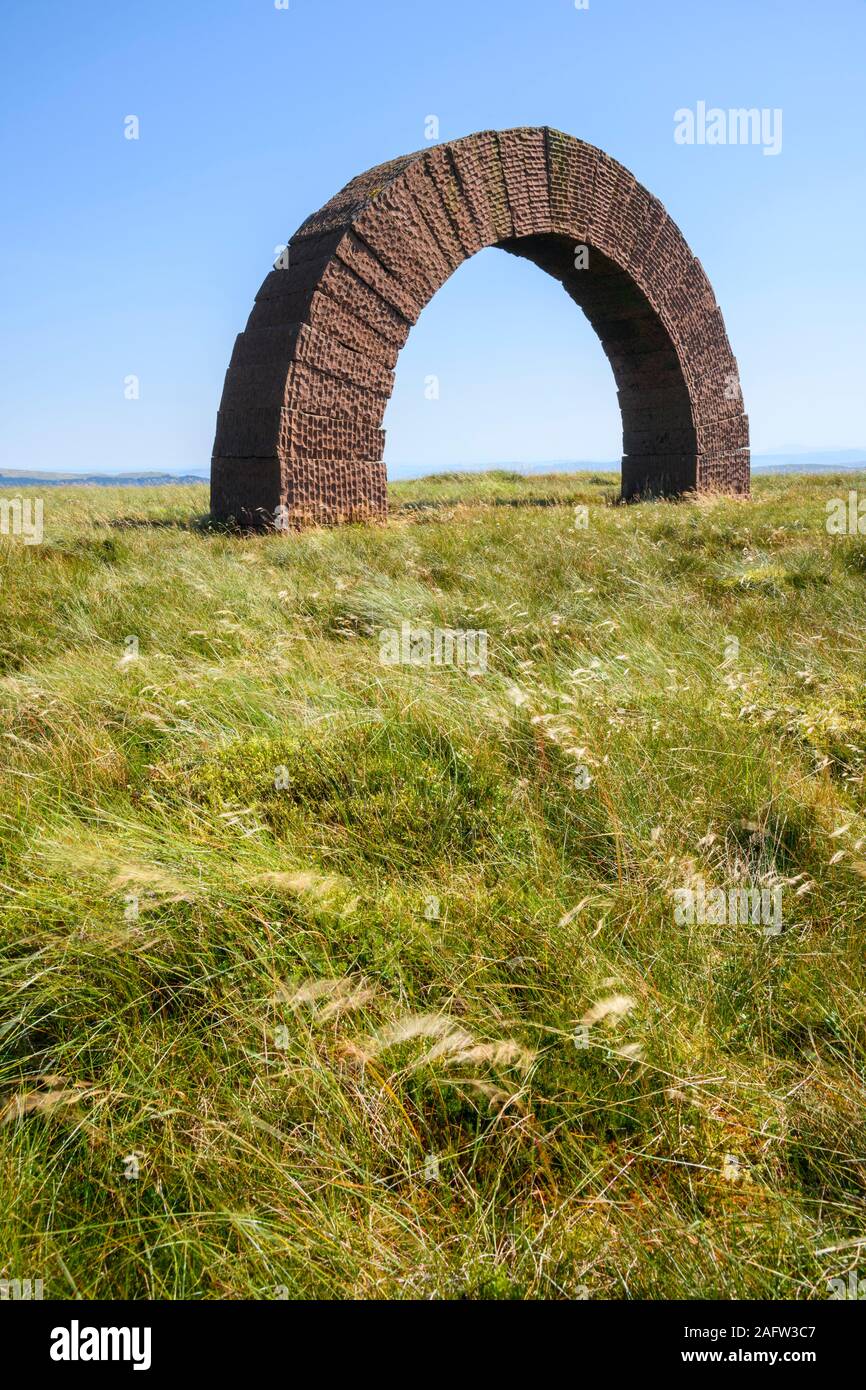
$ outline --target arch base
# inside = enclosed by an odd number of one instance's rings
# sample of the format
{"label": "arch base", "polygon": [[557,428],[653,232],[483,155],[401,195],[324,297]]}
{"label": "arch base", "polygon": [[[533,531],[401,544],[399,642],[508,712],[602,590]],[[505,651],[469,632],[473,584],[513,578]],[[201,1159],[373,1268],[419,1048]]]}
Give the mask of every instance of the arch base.
{"label": "arch base", "polygon": [[216,522],[230,522],[253,529],[297,529],[317,525],[328,526],[382,520],[387,516],[387,488],[386,467],[383,461],[294,460],[289,464],[277,458],[232,458],[213,459],[211,477],[212,502],[211,515]]}

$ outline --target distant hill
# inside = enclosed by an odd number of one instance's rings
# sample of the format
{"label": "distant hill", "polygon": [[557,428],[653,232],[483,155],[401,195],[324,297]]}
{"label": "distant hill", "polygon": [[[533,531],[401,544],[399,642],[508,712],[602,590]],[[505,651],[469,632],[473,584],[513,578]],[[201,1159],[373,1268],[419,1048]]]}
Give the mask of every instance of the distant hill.
{"label": "distant hill", "polygon": [[[866,469],[866,448],[854,448],[845,450],[816,450],[769,454],[751,453],[751,473],[818,473]],[[551,473],[593,472],[618,473],[620,469],[620,458],[604,460],[547,460],[530,463],[522,462],[454,463],[448,466],[448,472],[481,472],[491,470],[505,470],[532,476]],[[430,466],[396,462],[388,464],[389,481],[410,480],[432,475],[434,471]]]}
{"label": "distant hill", "polygon": [[752,473],[805,473],[814,474],[866,470],[866,457],[850,462],[811,462],[807,461],[775,463],[768,461],[756,462],[752,464]]}
{"label": "distant hill", "polygon": [[[106,474],[4,469],[0,471],[0,490],[27,487],[81,486],[86,487],[137,487],[168,485],[195,485],[209,482],[208,473],[175,474],[153,471]],[[415,465],[397,462],[388,464],[389,482],[408,481],[444,472],[456,474],[510,471],[529,476],[557,473],[619,473],[620,459],[612,460],[548,460],[531,463],[520,462],[452,463],[445,469],[431,469],[429,465]],[[866,450],[806,451],[800,453],[752,454],[752,473],[820,473],[866,470]]]}
{"label": "distant hill", "polygon": [[155,472],[140,472],[109,474],[82,474],[31,470],[27,471],[3,470],[0,474],[0,488],[34,486],[39,487],[62,486],[154,486],[166,484],[198,484],[209,481],[207,475],[187,474],[174,474]]}

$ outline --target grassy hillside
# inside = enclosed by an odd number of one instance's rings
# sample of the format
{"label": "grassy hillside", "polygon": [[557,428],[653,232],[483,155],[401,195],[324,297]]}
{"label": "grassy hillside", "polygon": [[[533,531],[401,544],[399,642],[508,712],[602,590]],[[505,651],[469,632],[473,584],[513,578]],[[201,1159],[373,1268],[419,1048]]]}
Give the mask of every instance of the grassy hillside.
{"label": "grassy hillside", "polygon": [[[0,1278],[43,1278],[46,1297],[827,1297],[826,1279],[863,1263],[866,1132],[863,1071],[866,903],[866,538],[827,535],[824,503],[866,483],[866,475],[758,481],[754,500],[614,505],[614,477],[495,475],[394,484],[388,525],[252,539],[209,531],[204,487],[50,492],[42,546],[0,539],[2,790],[0,801]],[[727,888],[745,882],[783,888],[784,927],[677,924],[672,891],[696,879]],[[381,665],[379,631],[405,622],[488,632],[488,671]]]}

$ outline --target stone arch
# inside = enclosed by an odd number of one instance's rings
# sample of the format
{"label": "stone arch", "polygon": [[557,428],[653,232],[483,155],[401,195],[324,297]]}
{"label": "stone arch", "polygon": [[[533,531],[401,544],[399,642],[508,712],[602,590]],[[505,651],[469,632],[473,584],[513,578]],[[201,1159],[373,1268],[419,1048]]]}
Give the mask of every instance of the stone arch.
{"label": "stone arch", "polygon": [[340,522],[382,516],[386,511],[383,416],[392,390],[397,355],[424,306],[459,264],[483,248],[493,246],[530,259],[557,279],[590,319],[613,369],[623,421],[622,496],[717,490],[745,494],[749,491],[748,419],[743,411],[736,362],[707,276],[663,206],[619,163],[589,144],[546,127],[482,132],[403,157],[362,173],[302,225],[262,285],[244,331],[238,336],[225,380],[213,452],[211,494],[213,516],[252,524],[286,516],[292,524]]}

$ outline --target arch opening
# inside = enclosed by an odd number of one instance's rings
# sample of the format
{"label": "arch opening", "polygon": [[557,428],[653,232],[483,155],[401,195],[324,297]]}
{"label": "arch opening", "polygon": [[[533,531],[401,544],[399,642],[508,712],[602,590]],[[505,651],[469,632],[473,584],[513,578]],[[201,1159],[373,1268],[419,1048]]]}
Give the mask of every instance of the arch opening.
{"label": "arch opening", "polygon": [[634,279],[591,243],[583,243],[579,269],[573,243],[563,235],[543,234],[507,240],[498,245],[508,253],[526,258],[557,279],[590,322],[610,363],[616,385],[622,424],[622,495],[628,498],[637,495],[673,495],[697,488],[697,440],[688,388],[672,337]]}
{"label": "arch opening", "polygon": [[488,245],[528,259],[557,279],[590,321],[613,369],[623,425],[622,496],[709,491],[749,492],[748,420],[743,411],[735,360],[707,276],[662,206],[623,168],[601,151],[549,128],[481,133],[379,166],[351,182],[294,234],[285,257],[266,278],[232,354],[218,416],[211,480],[212,513],[248,524],[328,524],[383,516],[387,509],[382,420],[392,390],[397,357],[421,311],[459,264]]}
{"label": "arch opening", "polygon": [[516,257],[493,245],[467,259],[426,305],[398,357],[394,385],[383,419],[386,440],[384,457],[389,481],[441,472],[505,468],[536,473],[583,467],[619,474],[622,436],[621,414],[611,365],[588,319],[564,292],[561,283],[526,257]]}

